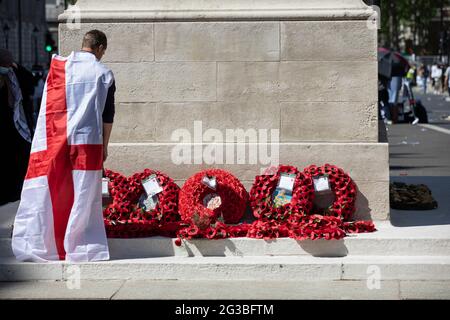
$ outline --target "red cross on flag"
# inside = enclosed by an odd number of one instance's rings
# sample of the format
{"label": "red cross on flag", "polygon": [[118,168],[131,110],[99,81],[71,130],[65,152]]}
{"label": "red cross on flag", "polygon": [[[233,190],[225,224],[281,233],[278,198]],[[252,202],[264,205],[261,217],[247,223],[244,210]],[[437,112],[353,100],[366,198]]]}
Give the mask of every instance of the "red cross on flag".
{"label": "red cross on flag", "polygon": [[73,52],[69,57],[53,56],[45,87],[30,157],[29,165],[22,192],[21,200],[15,220],[12,243],[13,251],[18,260],[25,261],[65,260],[75,262],[102,260],[110,259],[102,214],[101,187],[103,154],[102,115],[108,89],[113,81],[113,74],[89,52]]}

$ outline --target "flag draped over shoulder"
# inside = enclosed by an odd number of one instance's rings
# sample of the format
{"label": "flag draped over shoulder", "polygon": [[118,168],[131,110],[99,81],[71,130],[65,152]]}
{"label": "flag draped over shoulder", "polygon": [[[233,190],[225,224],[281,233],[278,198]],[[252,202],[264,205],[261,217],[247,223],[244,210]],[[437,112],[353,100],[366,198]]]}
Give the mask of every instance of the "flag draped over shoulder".
{"label": "flag draped over shoulder", "polygon": [[25,179],[20,203],[14,224],[12,243],[13,252],[18,260],[25,261],[65,260],[75,262],[102,260],[110,259],[102,214],[101,183],[103,155],[103,136],[102,116],[108,89],[113,81],[113,73],[97,60],[93,54],[86,52],[73,52],[67,57],[53,56],[43,95],[40,112],[32,145],[28,170]]}

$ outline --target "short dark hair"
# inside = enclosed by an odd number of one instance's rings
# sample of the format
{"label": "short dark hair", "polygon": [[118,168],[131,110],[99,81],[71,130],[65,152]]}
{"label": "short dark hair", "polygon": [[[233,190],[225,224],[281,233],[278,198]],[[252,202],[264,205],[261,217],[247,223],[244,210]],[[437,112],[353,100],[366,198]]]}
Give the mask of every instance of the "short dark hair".
{"label": "short dark hair", "polygon": [[101,44],[106,50],[107,46],[107,39],[106,35],[102,31],[96,30],[90,30],[84,35],[82,43],[82,47],[87,48],[93,49],[97,49]]}

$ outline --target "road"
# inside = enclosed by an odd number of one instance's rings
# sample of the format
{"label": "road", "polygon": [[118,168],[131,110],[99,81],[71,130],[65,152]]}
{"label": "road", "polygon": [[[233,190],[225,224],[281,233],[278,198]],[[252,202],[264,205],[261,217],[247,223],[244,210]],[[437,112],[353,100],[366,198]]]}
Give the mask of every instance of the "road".
{"label": "road", "polygon": [[431,94],[423,95],[416,94],[416,98],[421,100],[427,110],[429,121],[429,125],[423,125],[397,124],[388,126],[388,135],[390,158],[390,173],[391,177],[405,176],[450,176],[450,120],[444,119],[450,116],[450,102],[444,100],[442,96],[435,95]]}

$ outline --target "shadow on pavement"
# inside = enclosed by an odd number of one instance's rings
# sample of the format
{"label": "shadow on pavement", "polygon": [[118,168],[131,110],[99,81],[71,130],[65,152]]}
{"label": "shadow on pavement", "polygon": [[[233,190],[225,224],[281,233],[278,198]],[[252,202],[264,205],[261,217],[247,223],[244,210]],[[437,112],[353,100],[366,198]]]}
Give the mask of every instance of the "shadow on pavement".
{"label": "shadow on pavement", "polygon": [[[434,168],[439,168],[442,166],[405,166],[391,165],[390,168],[390,170],[400,170],[417,169]],[[423,158],[425,157],[420,157]],[[417,156],[416,158],[418,158]]]}

